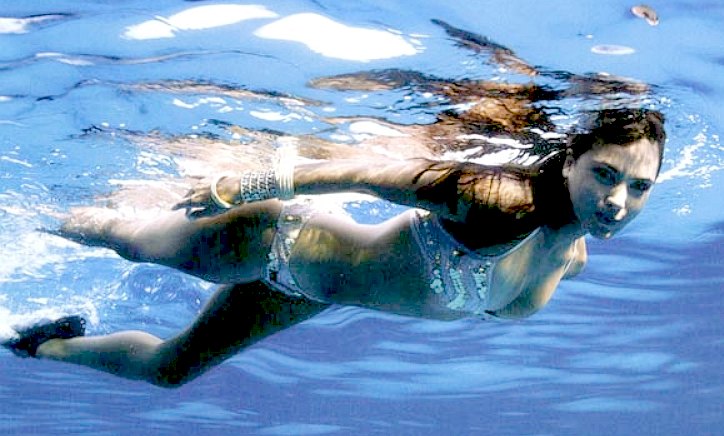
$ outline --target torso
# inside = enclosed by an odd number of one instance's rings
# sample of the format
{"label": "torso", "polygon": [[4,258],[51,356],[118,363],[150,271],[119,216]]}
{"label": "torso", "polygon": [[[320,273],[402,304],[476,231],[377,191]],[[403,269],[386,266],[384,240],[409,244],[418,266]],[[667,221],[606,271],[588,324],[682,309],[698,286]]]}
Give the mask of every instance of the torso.
{"label": "torso", "polygon": [[[540,228],[512,244],[481,249],[471,252],[448,235],[449,240],[441,241],[433,250],[421,249],[425,236],[421,238],[414,215],[420,212],[413,210],[374,227],[356,224],[325,214],[315,216],[303,229],[293,251],[291,262],[293,274],[304,294],[314,299],[333,303],[358,305],[402,314],[440,319],[450,319],[468,316],[480,316],[489,311],[500,311],[524,294],[548,300],[566,272],[582,253],[575,253],[576,241],[560,241],[550,229]],[[440,251],[440,262],[434,259],[436,251]],[[464,256],[450,255],[459,250]],[[436,266],[442,276],[435,277]],[[459,286],[461,273],[463,286]]]}

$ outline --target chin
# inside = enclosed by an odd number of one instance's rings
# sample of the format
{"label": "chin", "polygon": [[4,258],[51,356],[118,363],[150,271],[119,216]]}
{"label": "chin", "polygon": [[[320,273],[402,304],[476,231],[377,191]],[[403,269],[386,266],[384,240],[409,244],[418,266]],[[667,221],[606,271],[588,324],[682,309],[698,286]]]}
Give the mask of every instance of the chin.
{"label": "chin", "polygon": [[614,236],[614,232],[609,231],[609,232],[601,234],[597,234],[593,235],[595,238],[603,240],[607,240],[613,237]]}
{"label": "chin", "polygon": [[612,238],[618,231],[618,229],[614,229],[598,227],[593,227],[588,230],[590,235],[598,239],[606,240]]}

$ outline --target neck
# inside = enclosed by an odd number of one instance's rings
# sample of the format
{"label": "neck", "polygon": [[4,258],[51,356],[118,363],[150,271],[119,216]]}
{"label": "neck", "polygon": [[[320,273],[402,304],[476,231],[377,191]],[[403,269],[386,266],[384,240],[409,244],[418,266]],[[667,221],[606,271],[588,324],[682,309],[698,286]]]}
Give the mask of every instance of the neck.
{"label": "neck", "polygon": [[552,249],[560,248],[561,249],[568,249],[573,242],[587,234],[578,223],[575,223],[555,229],[548,227],[543,227],[542,229],[546,246]]}

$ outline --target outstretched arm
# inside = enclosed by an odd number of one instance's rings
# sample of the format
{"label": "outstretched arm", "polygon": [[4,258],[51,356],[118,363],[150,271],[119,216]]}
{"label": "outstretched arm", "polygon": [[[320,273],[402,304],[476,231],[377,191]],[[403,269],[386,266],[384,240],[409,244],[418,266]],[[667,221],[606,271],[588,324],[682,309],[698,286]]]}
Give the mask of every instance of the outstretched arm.
{"label": "outstretched arm", "polygon": [[346,160],[316,163],[300,166],[295,171],[295,191],[299,194],[321,194],[339,192],[353,192],[369,194],[402,205],[423,208],[452,219],[461,219],[472,204],[477,200],[472,178],[479,177],[479,169],[470,164],[463,164],[456,162],[435,161],[426,159],[411,159],[409,160],[386,160],[356,161]]}
{"label": "outstretched arm", "polygon": [[[293,175],[295,193],[299,195],[311,195],[341,192],[353,192],[370,194],[401,205],[422,208],[454,221],[465,222],[472,212],[478,213],[490,210],[506,213],[516,213],[532,203],[531,180],[522,175],[504,168],[452,161],[439,161],[420,158],[404,160],[338,160],[300,165],[295,168]],[[221,179],[216,186],[217,194],[223,201],[236,204],[241,203],[239,177],[227,177]],[[210,195],[208,188],[202,187],[192,192],[185,202],[178,205],[183,207],[208,206]]]}

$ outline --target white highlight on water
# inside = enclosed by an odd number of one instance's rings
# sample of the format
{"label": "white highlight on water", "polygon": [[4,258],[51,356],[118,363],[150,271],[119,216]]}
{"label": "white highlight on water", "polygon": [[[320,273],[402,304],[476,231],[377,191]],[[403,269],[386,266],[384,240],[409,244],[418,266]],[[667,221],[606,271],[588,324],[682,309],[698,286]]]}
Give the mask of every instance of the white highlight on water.
{"label": "white highlight on water", "polygon": [[216,4],[189,8],[168,17],[157,16],[152,20],[148,20],[138,24],[127,27],[122,36],[127,39],[136,40],[148,40],[174,37],[177,32],[188,30],[203,30],[235,24],[247,20],[269,18],[275,18],[279,16],[263,6],[257,5]]}
{"label": "white highlight on water", "polygon": [[0,17],[0,34],[23,34],[29,32],[31,26],[49,21],[58,20],[63,18],[63,15],[55,14],[48,14],[44,15],[40,15],[22,18],[8,17]]}
{"label": "white highlight on water", "polygon": [[607,44],[597,45],[591,48],[591,52],[596,54],[605,55],[630,55],[635,53],[635,49],[631,47],[621,45]]}
{"label": "white highlight on water", "polygon": [[349,26],[343,24],[324,16],[312,13],[302,13],[287,16],[262,27],[255,32],[256,36],[269,39],[292,41],[301,43],[314,52],[327,57],[339,59],[365,62],[375,60],[414,55],[418,52],[416,47],[402,36],[392,31]]}
{"label": "white highlight on water", "polygon": [[260,111],[253,110],[248,113],[252,116],[258,119],[275,122],[287,122],[304,119],[301,115],[294,113],[283,114],[282,112],[266,110]]}

